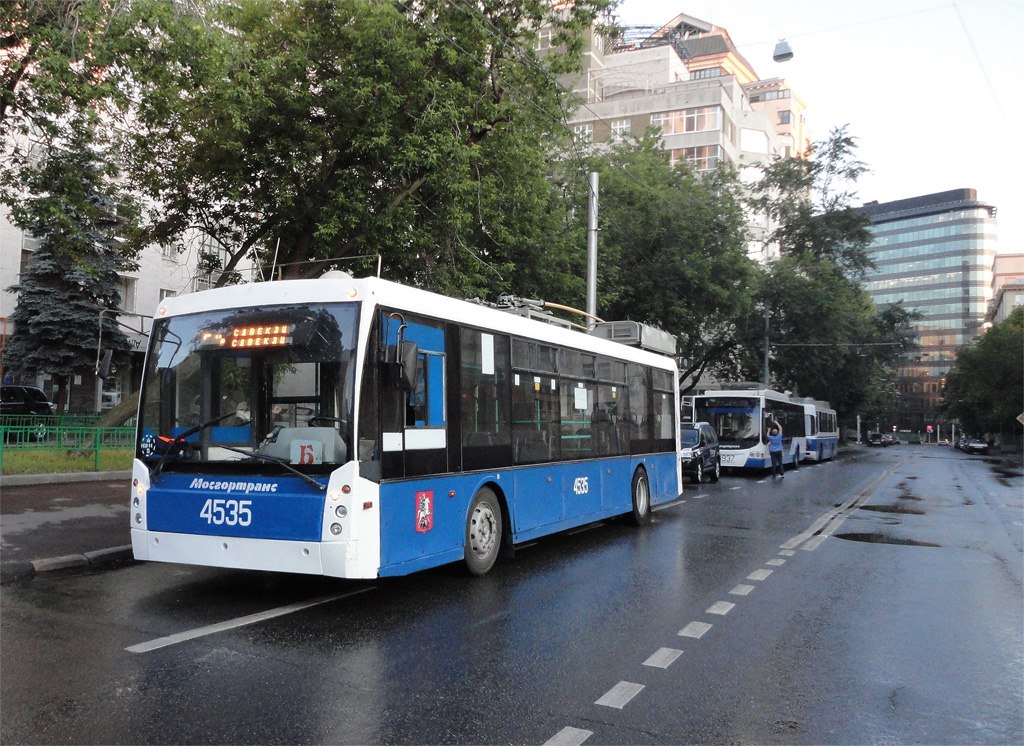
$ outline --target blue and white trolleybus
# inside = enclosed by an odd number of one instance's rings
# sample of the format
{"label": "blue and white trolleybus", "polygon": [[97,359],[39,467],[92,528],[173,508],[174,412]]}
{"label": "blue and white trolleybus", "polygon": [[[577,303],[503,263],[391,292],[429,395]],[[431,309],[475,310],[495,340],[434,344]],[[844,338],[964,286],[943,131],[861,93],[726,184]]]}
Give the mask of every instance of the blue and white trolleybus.
{"label": "blue and white trolleybus", "polygon": [[737,384],[738,388],[708,391],[694,397],[695,420],[708,422],[713,426],[719,437],[721,465],[725,468],[766,469],[771,467],[767,435],[770,423],[774,420],[782,426],[784,448],[783,463],[797,467],[807,452],[804,406],[793,402],[787,394],[766,388],[757,388],[755,384]]}
{"label": "blue and white trolleybus", "polygon": [[334,277],[233,286],[163,300],[154,321],[142,384],[130,513],[133,552],[136,559],[358,578],[398,575],[461,560],[474,575],[489,571],[503,547],[623,513],[644,524],[653,506],[673,500],[680,494],[677,369],[672,357],[487,307],[372,278],[356,280],[336,272]]}

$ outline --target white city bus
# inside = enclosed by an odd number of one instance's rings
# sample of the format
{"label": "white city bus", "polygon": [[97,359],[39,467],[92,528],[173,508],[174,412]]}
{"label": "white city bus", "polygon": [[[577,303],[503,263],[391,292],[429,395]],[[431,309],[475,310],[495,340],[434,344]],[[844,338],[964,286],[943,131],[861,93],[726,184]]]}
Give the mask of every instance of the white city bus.
{"label": "white city bus", "polygon": [[797,400],[804,406],[806,438],[806,459],[813,461],[825,461],[834,457],[838,449],[839,435],[836,413],[827,402],[808,398]]}
{"label": "white city bus", "polygon": [[475,575],[488,572],[503,547],[623,513],[644,524],[653,505],[676,499],[680,493],[677,368],[671,357],[469,302],[457,300],[375,278],[357,280],[335,272],[335,277],[226,287],[162,301],[153,325],[141,392],[131,508],[132,545],[136,559],[358,578],[398,575],[461,560]]}
{"label": "white city bus", "polygon": [[788,395],[768,388],[756,388],[754,384],[743,384],[744,388],[708,391],[694,397],[695,420],[708,422],[713,426],[719,437],[721,464],[723,468],[767,469],[771,467],[767,435],[768,427],[773,420],[781,425],[784,437],[783,463],[797,467],[807,452],[805,419],[803,405],[792,402]]}

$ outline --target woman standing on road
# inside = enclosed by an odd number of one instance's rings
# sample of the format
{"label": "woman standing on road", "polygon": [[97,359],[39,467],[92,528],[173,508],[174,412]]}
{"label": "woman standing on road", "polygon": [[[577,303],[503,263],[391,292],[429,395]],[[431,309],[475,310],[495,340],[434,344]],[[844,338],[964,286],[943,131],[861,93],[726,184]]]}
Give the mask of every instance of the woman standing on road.
{"label": "woman standing on road", "polygon": [[773,476],[777,475],[784,479],[783,452],[783,436],[782,429],[778,422],[773,419],[768,436],[769,452],[771,460]]}

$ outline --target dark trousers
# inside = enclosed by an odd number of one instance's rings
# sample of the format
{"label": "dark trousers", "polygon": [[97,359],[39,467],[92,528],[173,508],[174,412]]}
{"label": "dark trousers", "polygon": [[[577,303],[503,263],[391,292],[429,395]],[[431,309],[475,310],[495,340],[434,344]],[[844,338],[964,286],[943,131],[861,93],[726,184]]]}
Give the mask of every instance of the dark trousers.
{"label": "dark trousers", "polygon": [[771,451],[770,454],[772,465],[772,471],[774,475],[784,476],[783,455],[783,451]]}

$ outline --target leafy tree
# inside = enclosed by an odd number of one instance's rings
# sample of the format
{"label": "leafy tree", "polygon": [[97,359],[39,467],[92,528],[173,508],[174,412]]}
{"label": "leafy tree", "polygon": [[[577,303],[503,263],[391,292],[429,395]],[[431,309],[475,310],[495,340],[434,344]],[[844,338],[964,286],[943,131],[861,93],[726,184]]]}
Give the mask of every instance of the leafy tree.
{"label": "leafy tree", "polygon": [[[752,300],[749,288],[756,271],[745,250],[745,222],[736,174],[726,167],[701,175],[695,174],[685,161],[672,168],[656,137],[650,133],[636,142],[618,144],[609,154],[592,158],[587,167],[600,173],[599,314],[608,319],[629,319],[649,323],[676,335],[683,360],[681,373],[685,388],[692,388],[705,370],[718,363],[735,345],[736,322],[748,313]],[[576,183],[586,183],[581,173]]]}
{"label": "leafy tree", "polygon": [[[233,3],[193,0],[194,13],[159,0],[138,0],[118,28],[130,43],[116,65],[131,72],[138,89],[126,148],[137,185],[154,200],[152,238],[170,244],[193,228],[211,236],[227,252],[225,271],[252,257],[268,268],[275,256],[282,277],[315,275],[336,261],[349,270],[370,271],[382,255],[387,276],[452,294],[482,294],[496,287],[531,293],[574,282],[566,270],[566,226],[571,220],[558,187],[547,179],[550,147],[566,136],[556,75],[577,61],[583,32],[608,0],[590,0],[557,7],[545,0],[393,3],[358,0],[245,0]],[[565,50],[540,58],[534,52],[537,27],[550,22]]]}
{"label": "leafy tree", "polygon": [[993,326],[982,336],[958,351],[955,366],[947,375],[944,393],[944,411],[948,416],[959,418],[966,431],[977,433],[1000,433],[1004,436],[1014,432],[1019,438],[1020,426],[1014,419],[1024,411],[1024,308],[1016,308],[1005,320]]}
{"label": "leafy tree", "polygon": [[132,204],[122,200],[106,178],[98,156],[87,140],[88,128],[80,128],[80,135],[61,148],[51,148],[41,155],[39,167],[27,173],[28,197],[12,207],[13,223],[41,239],[19,281],[8,290],[18,293],[18,303],[11,317],[15,329],[5,351],[3,365],[21,376],[47,372],[59,383],[58,402],[66,402],[67,385],[73,374],[93,372],[102,310],[112,311],[102,317],[104,346],[124,352],[130,346],[116,323],[116,312],[121,302],[119,273],[134,267],[116,237],[126,217],[131,217]]}
{"label": "leafy tree", "polygon": [[855,194],[853,184],[868,168],[855,158],[856,140],[841,127],[832,130],[826,139],[813,145],[810,151],[801,157],[780,158],[766,167],[751,202],[752,207],[766,215],[777,227],[768,240],[779,246],[781,254],[831,260],[853,278],[860,278],[871,265],[866,249],[871,240],[869,216],[851,207]]}
{"label": "leafy tree", "polygon": [[761,380],[766,335],[770,343],[770,371],[774,386],[831,402],[842,420],[848,420],[870,403],[891,402],[898,356],[915,346],[911,315],[897,305],[877,309],[859,283],[870,264],[866,249],[870,239],[867,217],[850,206],[853,183],[865,167],[853,157],[855,142],[841,127],[813,147],[807,158],[779,159],[766,167],[763,179],[757,184],[752,206],[768,215],[779,226],[768,239],[779,247],[779,257],[767,264],[757,295],[758,300],[740,334],[745,340],[738,367],[743,378]]}

